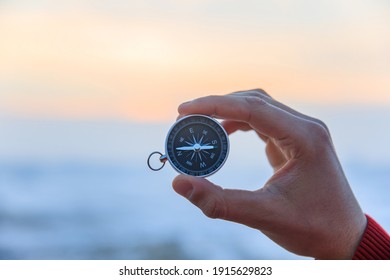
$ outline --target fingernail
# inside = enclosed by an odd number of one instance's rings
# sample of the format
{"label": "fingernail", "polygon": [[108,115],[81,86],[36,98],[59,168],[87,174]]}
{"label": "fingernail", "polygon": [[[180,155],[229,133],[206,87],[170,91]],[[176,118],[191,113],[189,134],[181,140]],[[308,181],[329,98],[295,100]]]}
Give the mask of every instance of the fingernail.
{"label": "fingernail", "polygon": [[177,181],[179,182],[175,182],[174,187],[173,185],[175,191],[179,194],[188,199],[191,195],[193,191],[193,187],[191,183],[187,181]]}
{"label": "fingernail", "polygon": [[180,106],[185,105],[192,102],[192,100],[188,100],[190,101],[183,102]]}
{"label": "fingernail", "polygon": [[188,101],[186,102],[185,102],[179,105],[178,108],[179,114],[181,112],[182,108],[186,106],[187,105],[193,101]]}

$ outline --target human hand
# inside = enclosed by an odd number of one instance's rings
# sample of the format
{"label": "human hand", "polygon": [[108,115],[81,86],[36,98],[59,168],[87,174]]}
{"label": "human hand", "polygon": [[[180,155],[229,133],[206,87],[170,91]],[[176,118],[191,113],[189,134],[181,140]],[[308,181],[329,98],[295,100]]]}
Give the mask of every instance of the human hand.
{"label": "human hand", "polygon": [[191,114],[204,114],[223,119],[223,125],[229,134],[239,130],[245,131],[254,130],[266,144],[266,153],[269,161],[274,170],[274,174],[260,189],[253,191],[234,189],[225,189],[212,183],[205,179],[186,175],[178,175],[173,182],[174,190],[200,208],[209,218],[218,218],[237,222],[259,230],[279,245],[294,253],[319,259],[351,259],[365,229],[366,219],[351,190],[338,159],[327,127],[321,121],[302,114],[278,102],[261,90],[249,90],[222,96],[208,96],[181,104],[178,109],[180,116]]}

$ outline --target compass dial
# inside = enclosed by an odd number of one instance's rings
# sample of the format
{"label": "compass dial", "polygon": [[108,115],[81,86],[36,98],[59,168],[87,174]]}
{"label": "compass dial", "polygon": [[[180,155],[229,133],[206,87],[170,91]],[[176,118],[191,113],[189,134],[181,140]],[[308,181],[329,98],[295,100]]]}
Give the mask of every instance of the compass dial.
{"label": "compass dial", "polygon": [[166,145],[167,156],[170,163],[178,172],[190,175],[203,177],[208,176],[216,172],[224,163],[228,155],[229,147],[229,143],[227,134],[223,127],[217,121],[210,117],[202,115],[188,115],[175,123],[167,134]]}

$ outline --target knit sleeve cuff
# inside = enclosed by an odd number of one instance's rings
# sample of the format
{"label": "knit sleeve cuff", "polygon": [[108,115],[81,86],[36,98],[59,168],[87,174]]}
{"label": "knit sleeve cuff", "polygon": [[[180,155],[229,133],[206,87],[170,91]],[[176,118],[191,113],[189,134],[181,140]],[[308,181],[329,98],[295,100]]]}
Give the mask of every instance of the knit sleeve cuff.
{"label": "knit sleeve cuff", "polygon": [[352,259],[355,260],[390,260],[390,238],[388,233],[373,219],[370,216],[366,215],[367,221],[367,225],[364,233],[357,249]]}

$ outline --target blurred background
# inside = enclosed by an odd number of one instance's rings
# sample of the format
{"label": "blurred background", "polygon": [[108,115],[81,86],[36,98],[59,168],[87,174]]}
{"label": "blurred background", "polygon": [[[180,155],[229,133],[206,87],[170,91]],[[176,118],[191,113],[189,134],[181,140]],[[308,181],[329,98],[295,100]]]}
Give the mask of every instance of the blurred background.
{"label": "blurred background", "polygon": [[[0,259],[299,259],[303,258],[287,252],[255,230],[233,223],[209,219],[172,190],[171,183],[176,174],[168,164],[159,173],[147,169],[146,159],[153,150],[163,151],[166,133],[177,116],[176,108],[182,102],[210,94],[224,94],[243,89],[263,88],[280,101],[326,122],[331,130],[337,151],[353,190],[365,212],[371,214],[388,232],[390,228],[390,51],[390,2],[385,0],[260,1],[256,0],[170,0],[98,1],[86,0],[50,1],[0,0]],[[228,188],[258,189],[273,174],[265,159],[264,146],[253,133],[237,133],[231,136],[231,151],[227,164],[209,180]]]}

